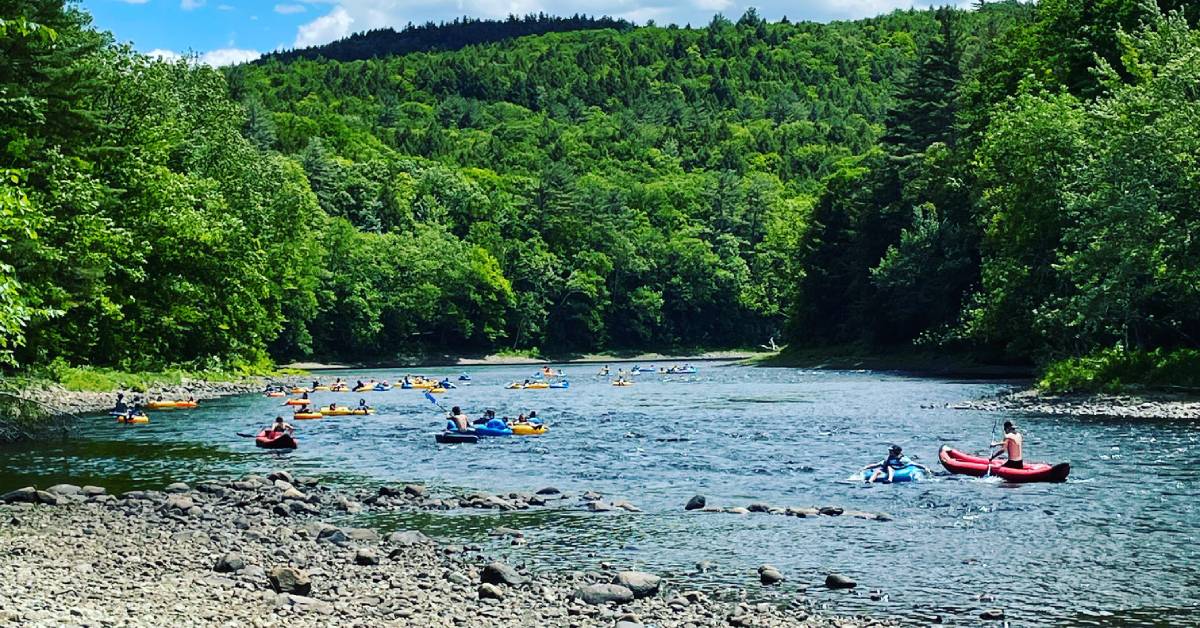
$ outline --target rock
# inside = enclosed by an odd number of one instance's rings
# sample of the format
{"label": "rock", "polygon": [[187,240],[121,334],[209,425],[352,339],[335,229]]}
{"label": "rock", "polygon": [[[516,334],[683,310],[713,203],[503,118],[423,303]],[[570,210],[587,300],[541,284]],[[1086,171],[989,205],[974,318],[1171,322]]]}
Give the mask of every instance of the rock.
{"label": "rock", "polygon": [[321,530],[317,538],[317,542],[325,542],[340,546],[348,543],[349,539],[345,533],[340,529],[335,527],[330,527]]}
{"label": "rock", "polygon": [[46,491],[58,495],[79,495],[82,491],[81,487],[71,484],[58,484],[48,488]]}
{"label": "rock", "polygon": [[634,571],[622,571],[617,574],[612,583],[622,586],[630,590],[633,594],[635,598],[640,598],[652,596],[658,592],[661,584],[661,578],[656,575],[644,572]]}
{"label": "rock", "polygon": [[[286,517],[290,516],[291,512],[288,507],[286,507],[280,504],[276,504],[272,507],[271,511],[273,514],[282,517]],[[302,502],[293,502],[293,505],[301,503]]]}
{"label": "rock", "polygon": [[9,503],[33,503],[37,501],[37,491],[33,486],[28,486],[11,491],[0,496],[0,502]]}
{"label": "rock", "polygon": [[413,530],[402,531],[394,532],[388,535],[387,542],[396,545],[404,547],[411,547],[421,545],[431,545],[435,543],[431,538],[419,531]]}
{"label": "rock", "polygon": [[580,587],[575,592],[574,596],[585,603],[591,605],[598,605],[610,603],[623,604],[633,601],[634,597],[633,592],[626,587],[614,584],[592,584]]}
{"label": "rock", "polygon": [[379,555],[375,550],[368,548],[361,548],[356,551],[354,559],[355,564],[363,566],[378,565],[380,561]]}
{"label": "rock", "polygon": [[375,530],[368,528],[350,528],[344,532],[350,541],[365,543],[369,542],[372,543],[380,541],[380,536]]}
{"label": "rock", "polygon": [[493,561],[484,567],[481,573],[481,581],[485,583],[497,584],[518,585],[526,583],[527,579],[519,575],[515,569],[505,563],[498,561]]}
{"label": "rock", "polygon": [[403,487],[403,492],[411,497],[420,498],[425,496],[427,492],[426,487],[422,485],[410,484]]}
{"label": "rock", "polygon": [[364,508],[359,504],[340,495],[335,497],[335,503],[339,509],[350,514],[355,514],[361,512]]}
{"label": "rock", "polygon": [[560,495],[561,491],[554,487],[545,487],[536,491],[536,495]]}
{"label": "rock", "polygon": [[84,485],[81,489],[82,494],[88,497],[95,497],[107,494],[107,490],[103,487],[91,485]]}
{"label": "rock", "polygon": [[446,579],[455,584],[462,586],[466,586],[471,584],[471,579],[461,573],[452,571],[446,574]]}
{"label": "rock", "polygon": [[991,609],[981,612],[979,616],[981,620],[996,621],[1000,621],[1006,619],[1005,610],[996,608],[998,609]]}
{"label": "rock", "polygon": [[829,516],[838,516],[842,515],[845,511],[842,507],[830,506],[824,506],[819,509],[819,514]]}
{"label": "rock", "polygon": [[273,484],[278,490],[282,491],[286,491],[291,490],[295,488],[291,483],[280,479],[276,479]]}
{"label": "rock", "polygon": [[213,569],[217,572],[227,573],[240,571],[245,568],[246,564],[242,556],[233,552],[228,552],[218,559]]}
{"label": "rock", "polygon": [[268,579],[271,586],[277,593],[288,593],[305,596],[311,593],[311,580],[305,572],[293,567],[273,567],[268,574]]}
{"label": "rock", "polygon": [[827,575],[825,582],[825,586],[830,589],[846,589],[855,588],[857,584],[853,579],[836,573],[831,573]]}
{"label": "rock", "polygon": [[695,510],[704,508],[707,502],[705,496],[697,494],[690,499],[685,506],[685,510]]}
{"label": "rock", "polygon": [[188,484],[181,482],[176,482],[166,486],[164,489],[166,493],[173,494],[180,494],[189,492],[190,488]]}
{"label": "rock", "polygon": [[298,611],[305,612],[314,612],[323,615],[332,615],[335,611],[335,607],[327,602],[302,595],[296,595],[294,594],[287,597],[287,602]]}
{"label": "rock", "polygon": [[478,595],[479,599],[487,599],[502,600],[504,597],[504,593],[502,589],[493,584],[487,583],[482,583],[478,589]]}
{"label": "rock", "polygon": [[644,624],[637,622],[626,620],[619,620],[614,626],[614,628],[644,628]]}
{"label": "rock", "polygon": [[725,508],[724,512],[732,514],[739,514],[743,515],[751,513],[747,508],[741,507],[732,507],[730,508]]}
{"label": "rock", "polygon": [[277,470],[270,473],[266,478],[272,482],[277,481],[282,481],[290,484],[294,483],[293,476],[288,472],[284,470]]}
{"label": "rock", "polygon": [[610,505],[600,501],[587,501],[589,511],[594,512],[610,512],[615,509]]}
{"label": "rock", "polygon": [[195,506],[193,501],[189,496],[178,494],[174,494],[169,496],[164,504],[163,508],[169,511],[174,510],[180,513],[185,513]]}
{"label": "rock", "polygon": [[403,490],[399,488],[391,486],[381,486],[378,490],[378,496],[383,497],[397,497],[403,495]]}
{"label": "rock", "polygon": [[697,562],[695,566],[697,573],[706,573],[712,569],[713,565],[711,561],[706,560],[702,560]]}
{"label": "rock", "polygon": [[588,490],[581,497],[582,500],[587,501],[596,501],[601,499],[602,495],[593,491]]}
{"label": "rock", "polygon": [[746,509],[750,512],[765,513],[771,511],[771,506],[768,504],[760,502],[756,502],[748,505]]}
{"label": "rock", "polygon": [[610,504],[615,508],[617,508],[631,512],[642,512],[642,510],[630,502],[626,500],[615,500]]}
{"label": "rock", "polygon": [[490,536],[501,537],[511,537],[520,538],[524,537],[524,533],[519,530],[502,526],[494,529],[489,533]]}
{"label": "rock", "polygon": [[288,488],[282,492],[281,499],[288,500],[306,501],[308,498],[305,494],[294,488]]}
{"label": "rock", "polygon": [[761,583],[768,586],[777,584],[781,582],[785,579],[781,572],[774,565],[764,564],[757,569]]}
{"label": "rock", "polygon": [[37,503],[54,506],[59,504],[59,499],[55,494],[45,491],[38,490],[35,494]]}

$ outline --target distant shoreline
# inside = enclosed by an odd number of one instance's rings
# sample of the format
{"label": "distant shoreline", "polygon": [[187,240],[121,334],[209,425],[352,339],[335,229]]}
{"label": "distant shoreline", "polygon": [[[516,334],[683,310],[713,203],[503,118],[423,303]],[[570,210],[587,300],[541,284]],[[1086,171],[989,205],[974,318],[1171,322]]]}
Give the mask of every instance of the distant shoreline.
{"label": "distant shoreline", "polygon": [[616,356],[600,354],[585,354],[577,357],[558,359],[495,354],[479,357],[445,356],[437,358],[373,362],[348,364],[313,361],[292,362],[281,367],[311,371],[452,367],[481,366],[514,366],[538,364],[606,364],[654,362],[703,362],[724,361],[737,362],[763,359],[775,354],[768,352],[758,352],[747,350],[722,350],[701,352],[687,355],[672,355],[657,353],[645,353],[626,356]]}

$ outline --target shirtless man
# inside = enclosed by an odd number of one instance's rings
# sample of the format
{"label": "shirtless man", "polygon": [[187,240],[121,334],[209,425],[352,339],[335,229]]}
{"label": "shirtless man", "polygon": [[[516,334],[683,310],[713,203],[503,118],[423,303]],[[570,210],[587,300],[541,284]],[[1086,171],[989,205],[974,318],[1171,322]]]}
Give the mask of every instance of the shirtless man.
{"label": "shirtless man", "polygon": [[451,415],[449,418],[454,421],[458,430],[464,432],[471,431],[470,420],[462,411],[459,406],[454,406],[451,411]]}
{"label": "shirtless man", "polygon": [[1006,421],[1003,425],[1004,437],[1002,441],[990,444],[992,448],[999,447],[1003,448],[992,455],[990,459],[995,459],[1002,454],[1006,455],[1006,460],[1002,467],[1018,469],[1023,469],[1023,438],[1011,421]]}
{"label": "shirtless man", "polygon": [[278,433],[281,432],[287,432],[289,435],[294,434],[294,426],[287,423],[282,416],[277,416],[274,423],[270,429],[270,431]]}

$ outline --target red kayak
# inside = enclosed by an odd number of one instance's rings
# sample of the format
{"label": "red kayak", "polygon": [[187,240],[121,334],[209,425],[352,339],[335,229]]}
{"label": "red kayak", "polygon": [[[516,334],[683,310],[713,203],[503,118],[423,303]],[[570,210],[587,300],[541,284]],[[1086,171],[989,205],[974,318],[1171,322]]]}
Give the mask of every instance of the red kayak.
{"label": "red kayak", "polygon": [[293,449],[297,448],[298,444],[294,437],[285,431],[279,432],[268,430],[264,430],[256,436],[256,445],[261,448],[274,449]]}
{"label": "red kayak", "polygon": [[986,458],[969,455],[943,445],[939,452],[940,463],[951,473],[980,477],[987,475],[993,475],[1012,483],[1049,482],[1065,482],[1070,472],[1070,463],[1060,463],[1053,466],[1045,463],[1025,463],[1023,468],[1019,469],[1002,467],[1003,463],[998,460],[990,461]]}

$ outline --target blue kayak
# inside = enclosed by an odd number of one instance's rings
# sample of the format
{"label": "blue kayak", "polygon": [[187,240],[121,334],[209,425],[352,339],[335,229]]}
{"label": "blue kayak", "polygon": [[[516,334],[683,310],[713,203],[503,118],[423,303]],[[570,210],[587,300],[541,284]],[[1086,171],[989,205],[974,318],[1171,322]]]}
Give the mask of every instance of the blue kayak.
{"label": "blue kayak", "polygon": [[[918,466],[911,464],[893,471],[893,482],[906,482],[922,480],[927,478],[927,474]],[[869,480],[875,471],[875,469],[863,470],[861,476],[864,481]],[[884,474],[877,482],[882,483],[887,483],[886,470]]]}

